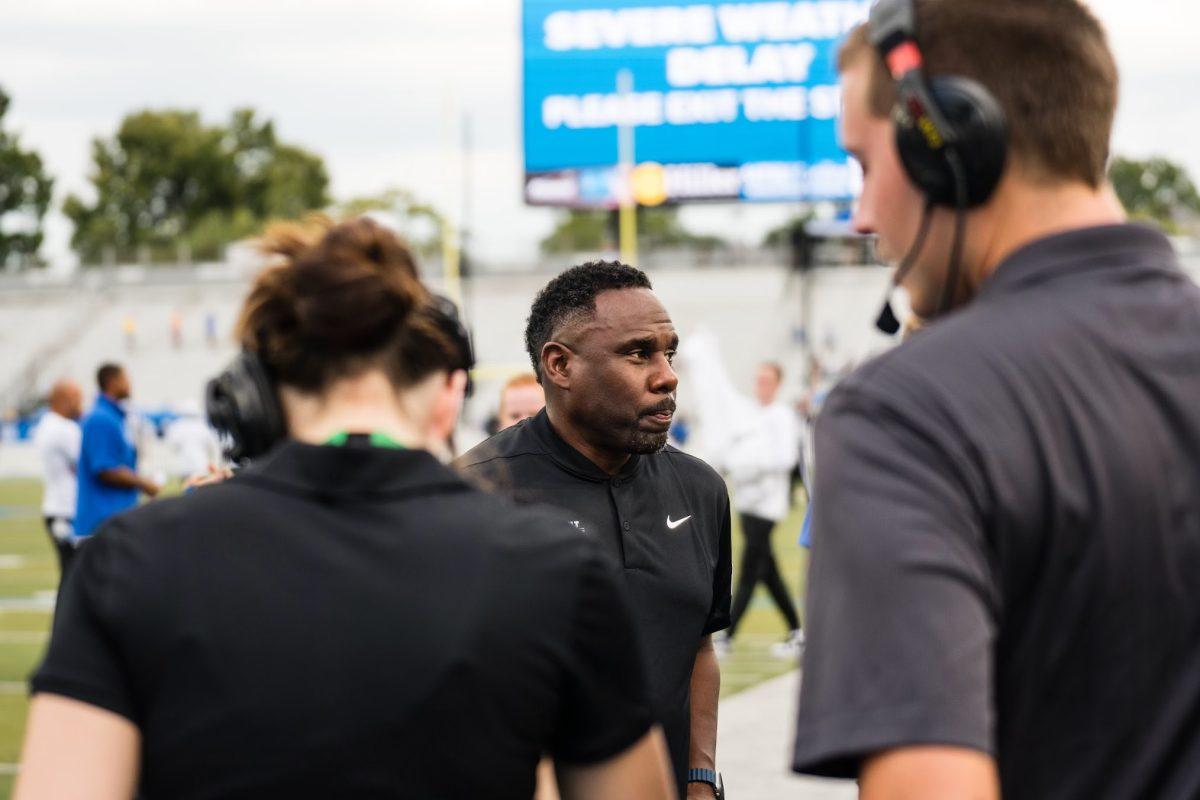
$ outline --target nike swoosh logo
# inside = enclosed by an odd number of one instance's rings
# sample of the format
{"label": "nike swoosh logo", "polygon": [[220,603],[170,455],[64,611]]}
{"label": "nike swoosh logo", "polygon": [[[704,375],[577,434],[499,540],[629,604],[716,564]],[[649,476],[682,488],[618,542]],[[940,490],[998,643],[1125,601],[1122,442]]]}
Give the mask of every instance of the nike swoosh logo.
{"label": "nike swoosh logo", "polygon": [[673,530],[677,528],[692,518],[692,514],[688,516],[674,521],[668,516],[667,521],[667,525],[668,529]]}

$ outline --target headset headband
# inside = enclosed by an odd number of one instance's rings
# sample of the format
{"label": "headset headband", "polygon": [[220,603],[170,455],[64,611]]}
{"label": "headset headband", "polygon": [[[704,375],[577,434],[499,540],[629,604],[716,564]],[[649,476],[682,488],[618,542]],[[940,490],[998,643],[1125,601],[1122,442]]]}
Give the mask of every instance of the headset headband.
{"label": "headset headband", "polygon": [[911,2],[904,1],[900,2],[881,0],[870,9],[868,25],[870,43],[885,54],[905,42],[916,44],[916,33],[915,10]]}
{"label": "headset headband", "polygon": [[911,121],[906,123],[920,132],[931,150],[938,151],[958,144],[955,129],[945,118],[930,90],[924,71],[924,59],[917,37],[914,0],[880,0],[872,8],[869,16],[868,31],[870,42],[879,52],[893,78],[901,89],[897,112],[908,116]]}

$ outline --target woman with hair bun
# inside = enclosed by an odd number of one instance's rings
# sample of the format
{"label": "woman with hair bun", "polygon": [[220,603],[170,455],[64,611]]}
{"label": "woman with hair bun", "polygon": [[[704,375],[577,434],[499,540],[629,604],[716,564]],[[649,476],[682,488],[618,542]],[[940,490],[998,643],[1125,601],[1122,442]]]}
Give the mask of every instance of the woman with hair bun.
{"label": "woman with hair bun", "polygon": [[564,798],[673,798],[662,733],[652,724],[639,652],[618,576],[594,542],[560,521],[509,505],[472,489],[439,461],[458,416],[467,379],[461,340],[419,281],[410,251],[389,232],[366,218],[334,225],[326,220],[270,228],[263,246],[278,259],[253,283],[237,327],[244,354],[210,389],[210,406],[253,462],[227,481],[117,516],[103,527],[79,558],[62,594],[46,659],[36,673],[17,798],[481,798],[532,798],[535,768],[543,752],[554,756]]}

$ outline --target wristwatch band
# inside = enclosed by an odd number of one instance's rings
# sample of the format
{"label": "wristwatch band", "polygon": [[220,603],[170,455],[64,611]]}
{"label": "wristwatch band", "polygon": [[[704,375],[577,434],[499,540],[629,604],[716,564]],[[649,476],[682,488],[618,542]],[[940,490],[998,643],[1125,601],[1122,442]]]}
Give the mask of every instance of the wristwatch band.
{"label": "wristwatch band", "polygon": [[706,783],[713,787],[715,795],[719,800],[723,800],[724,796],[722,781],[719,774],[713,770],[693,768],[688,770],[687,777],[687,783],[699,782]]}

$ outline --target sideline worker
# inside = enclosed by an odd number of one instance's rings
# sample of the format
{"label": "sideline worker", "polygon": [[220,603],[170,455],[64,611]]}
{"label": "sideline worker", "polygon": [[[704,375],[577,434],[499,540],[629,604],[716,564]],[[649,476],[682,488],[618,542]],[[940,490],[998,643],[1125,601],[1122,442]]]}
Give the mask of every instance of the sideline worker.
{"label": "sideline worker", "polygon": [[140,492],[154,498],[161,489],[155,482],[136,473],[138,454],[127,417],[127,404],[131,394],[131,384],[125,369],[119,365],[106,363],[97,370],[98,395],[92,410],[83,420],[78,476],[78,495],[74,533],[76,543],[89,538],[105,520],[136,505]]}
{"label": "sideline worker", "polygon": [[77,382],[65,378],[56,382],[51,389],[48,399],[49,408],[43,416],[34,434],[34,442],[41,456],[44,492],[42,508],[45,525],[58,556],[60,568],[60,585],[65,578],[75,550],[73,535],[77,496],[77,474],[81,440],[81,429],[78,421],[82,413],[82,391]]}
{"label": "sideline worker", "polygon": [[861,233],[876,233],[883,257],[904,262],[901,278],[927,328],[843,381],[830,397],[816,426],[816,477],[807,643],[795,748],[798,771],[859,778],[863,798],[1200,798],[1200,394],[1200,290],[1182,274],[1169,242],[1155,229],[1128,224],[1105,179],[1118,76],[1102,27],[1078,0],[882,0],[841,51],[845,145],[862,163],[865,180],[854,223]]}
{"label": "sideline worker", "polygon": [[525,372],[514,376],[507,381],[501,391],[497,419],[497,431],[506,429],[537,414],[545,405],[544,392],[535,375]]}
{"label": "sideline worker", "polygon": [[728,626],[730,603],[730,504],[723,479],[706,464],[667,445],[678,380],[671,364],[679,341],[673,323],[642,271],[620,263],[594,262],[569,269],[551,281],[535,298],[526,329],[526,347],[545,393],[546,407],[536,416],[510,428],[474,448],[455,462],[467,476],[522,503],[550,504],[586,538],[597,540],[622,566],[647,659],[651,691],[666,732],[680,790],[689,797],[714,797],[719,782],[715,770],[716,728],[720,673],[710,634]]}
{"label": "sideline worker", "polygon": [[749,412],[745,433],[730,443],[720,455],[719,466],[728,477],[741,524],[745,545],[743,550],[738,584],[734,594],[730,626],[726,635],[717,641],[718,652],[731,650],[738,626],[747,610],[755,588],[760,582],[766,587],[788,627],[786,640],[773,644],[771,651],[776,657],[796,659],[802,649],[804,640],[797,611],[778,567],[772,541],[773,528],[790,513],[792,492],[791,473],[799,458],[801,439],[796,412],[778,400],[783,375],[781,366],[774,362],[763,362],[757,369],[755,381],[755,405]]}
{"label": "sideline worker", "polygon": [[469,341],[421,288],[410,251],[378,224],[362,219],[337,225],[277,226],[267,232],[266,249],[281,259],[258,278],[242,309],[238,332],[244,352],[210,388],[210,413],[218,427],[232,434],[242,455],[260,458],[227,481],[114,518],[81,553],[59,608],[47,657],[35,675],[24,758],[15,797],[153,797],[344,797],[531,798],[540,754],[553,753],[566,798],[669,798],[673,796],[663,734],[654,728],[633,624],[616,571],[598,546],[559,520],[511,507],[468,486],[429,452],[444,452],[462,404],[470,358]]}

